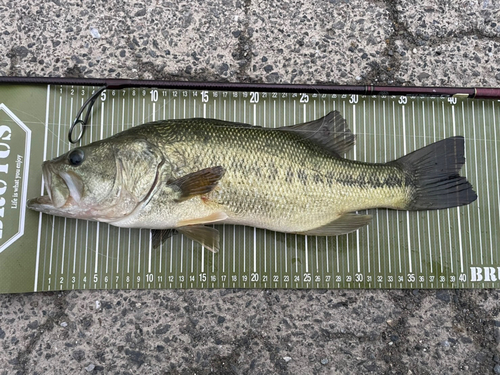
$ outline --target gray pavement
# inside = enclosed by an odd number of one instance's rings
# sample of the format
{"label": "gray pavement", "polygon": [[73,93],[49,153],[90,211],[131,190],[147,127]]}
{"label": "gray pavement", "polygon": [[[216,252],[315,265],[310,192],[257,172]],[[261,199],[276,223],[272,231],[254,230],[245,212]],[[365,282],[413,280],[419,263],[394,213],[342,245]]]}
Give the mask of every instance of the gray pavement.
{"label": "gray pavement", "polygon": [[[168,291],[97,291],[0,295],[0,374],[135,373],[207,374],[321,374],[366,373],[411,374],[500,373],[500,343],[499,290],[456,291],[383,291],[221,290]],[[460,1],[363,1],[336,0],[308,2],[302,0],[271,2],[254,0],[188,1],[156,1],[151,5],[120,0],[71,2],[53,1],[0,0],[0,56],[0,75],[139,78],[298,83],[379,84],[470,86],[500,86],[500,3],[495,0]]]}

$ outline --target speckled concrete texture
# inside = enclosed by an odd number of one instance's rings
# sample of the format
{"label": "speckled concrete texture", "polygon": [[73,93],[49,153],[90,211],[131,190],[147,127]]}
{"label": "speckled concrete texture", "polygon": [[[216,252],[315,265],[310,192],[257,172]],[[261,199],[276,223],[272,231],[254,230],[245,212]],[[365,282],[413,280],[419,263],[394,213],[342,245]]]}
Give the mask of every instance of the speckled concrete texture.
{"label": "speckled concrete texture", "polygon": [[[500,293],[496,290],[460,291],[398,291],[182,290],[174,291],[97,291],[0,295],[0,374],[65,374],[69,373],[150,374],[164,373],[177,374],[332,374],[357,373],[412,374],[500,373]],[[272,2],[254,0],[188,1],[156,1],[151,4],[119,0],[105,1],[29,1],[0,0],[0,55],[0,75],[140,78],[227,81],[303,83],[500,86],[500,4],[493,0],[461,1],[382,1],[334,0],[309,2],[300,0]]]}

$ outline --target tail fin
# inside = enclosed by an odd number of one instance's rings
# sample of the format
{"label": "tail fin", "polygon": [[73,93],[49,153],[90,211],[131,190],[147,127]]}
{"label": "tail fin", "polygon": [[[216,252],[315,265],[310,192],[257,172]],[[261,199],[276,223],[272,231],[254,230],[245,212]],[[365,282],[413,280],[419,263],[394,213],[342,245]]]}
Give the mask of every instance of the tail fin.
{"label": "tail fin", "polygon": [[398,159],[394,163],[400,166],[413,181],[414,193],[410,202],[406,208],[408,210],[427,210],[451,208],[468,204],[476,200],[477,196],[472,187],[465,177],[459,176],[459,172],[465,162],[464,151],[464,138],[460,136],[445,139],[429,145]]}

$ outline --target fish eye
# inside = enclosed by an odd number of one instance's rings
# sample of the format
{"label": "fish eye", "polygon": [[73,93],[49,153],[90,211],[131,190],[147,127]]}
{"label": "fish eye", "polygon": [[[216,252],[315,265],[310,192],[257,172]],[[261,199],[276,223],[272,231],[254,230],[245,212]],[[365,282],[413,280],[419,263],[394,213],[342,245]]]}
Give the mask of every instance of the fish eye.
{"label": "fish eye", "polygon": [[78,148],[70,152],[68,156],[68,160],[70,164],[71,165],[77,167],[75,166],[79,166],[83,163],[84,159],[84,151]]}

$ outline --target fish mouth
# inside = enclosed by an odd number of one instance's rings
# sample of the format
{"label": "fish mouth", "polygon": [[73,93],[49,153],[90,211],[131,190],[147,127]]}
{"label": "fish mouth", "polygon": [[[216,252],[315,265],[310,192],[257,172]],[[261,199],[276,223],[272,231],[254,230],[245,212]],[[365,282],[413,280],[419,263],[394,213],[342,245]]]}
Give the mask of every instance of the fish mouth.
{"label": "fish mouth", "polygon": [[59,209],[65,207],[74,205],[79,203],[83,194],[83,182],[73,171],[58,171],[54,170],[51,164],[47,162],[43,162],[42,169],[44,183],[47,194],[40,197],[29,200],[28,207],[35,210],[40,211],[44,210],[48,207]]}

